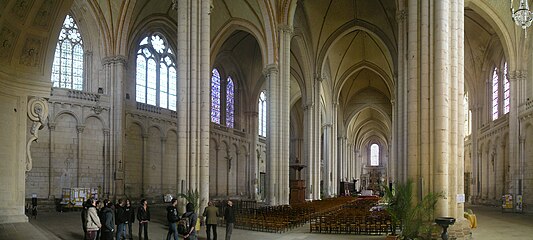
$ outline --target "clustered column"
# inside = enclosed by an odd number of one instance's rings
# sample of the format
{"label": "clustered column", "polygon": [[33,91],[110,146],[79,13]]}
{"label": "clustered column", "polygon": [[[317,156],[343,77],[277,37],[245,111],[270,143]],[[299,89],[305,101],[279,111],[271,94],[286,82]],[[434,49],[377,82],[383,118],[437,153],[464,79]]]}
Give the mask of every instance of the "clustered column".
{"label": "clustered column", "polygon": [[110,93],[112,93],[110,114],[111,118],[110,131],[112,132],[110,142],[110,153],[111,157],[110,161],[115,165],[115,179],[113,189],[116,191],[109,194],[120,196],[124,195],[124,189],[123,146],[125,141],[124,137],[125,121],[124,94],[124,86],[126,66],[126,56],[113,56],[103,59],[104,71],[106,82],[110,88]]}
{"label": "clustered column", "polygon": [[[462,49],[464,21],[461,15],[464,4],[464,0],[445,0],[432,3],[425,1],[408,0],[407,5],[408,14],[407,21],[407,35],[402,38],[401,51],[407,51],[406,58],[401,60],[400,73],[398,82],[406,82],[406,85],[398,84],[398,96],[406,95],[407,99],[399,99],[397,120],[406,126],[407,139],[402,139],[401,131],[397,131],[400,148],[403,140],[407,141],[407,155],[403,156],[399,151],[395,154],[400,162],[398,175],[400,180],[410,179],[414,181],[414,192],[424,195],[430,192],[443,192],[446,198],[438,202],[436,212],[437,216],[452,216],[456,217],[463,213],[463,204],[456,202],[457,194],[462,193],[464,175],[458,171],[462,169],[463,161],[463,134],[459,133],[463,123],[461,113],[464,83],[462,66],[464,61],[463,56],[458,50]],[[407,109],[401,108],[402,103],[407,103]],[[404,125],[396,125],[400,128]]]}
{"label": "clustered column", "polygon": [[178,94],[177,107],[178,155],[178,192],[186,192],[187,190],[198,191],[200,195],[200,210],[205,207],[209,198],[209,134],[210,114],[209,110],[210,104],[210,73],[209,60],[210,40],[209,36],[210,24],[210,0],[184,0],[182,1],[174,1],[174,7],[177,11],[177,49],[178,75]]}

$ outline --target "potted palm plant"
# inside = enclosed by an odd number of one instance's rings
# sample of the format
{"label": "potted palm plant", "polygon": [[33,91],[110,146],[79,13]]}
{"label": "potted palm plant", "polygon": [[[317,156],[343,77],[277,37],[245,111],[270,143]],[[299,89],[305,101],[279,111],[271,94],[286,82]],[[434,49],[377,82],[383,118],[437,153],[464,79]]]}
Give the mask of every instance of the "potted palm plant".
{"label": "potted palm plant", "polygon": [[[443,193],[435,193],[431,192],[427,194],[419,201],[415,203],[413,200],[413,182],[409,179],[406,183],[397,183],[393,189],[385,186],[385,200],[388,204],[387,210],[391,216],[393,228],[393,233],[386,239],[422,239],[431,238],[432,232],[436,229],[433,223],[435,208],[438,200],[443,197]],[[401,230],[400,234],[395,234],[399,223]]]}
{"label": "potted palm plant", "polygon": [[[178,193],[177,196],[180,197],[184,198],[187,202],[193,203],[195,211],[197,214],[199,216],[199,203],[200,196],[198,190],[193,190],[195,191],[189,190],[188,191],[185,195],[185,193]],[[197,218],[197,219],[196,225],[195,227],[196,231],[200,231],[200,227],[201,223],[200,217]]]}

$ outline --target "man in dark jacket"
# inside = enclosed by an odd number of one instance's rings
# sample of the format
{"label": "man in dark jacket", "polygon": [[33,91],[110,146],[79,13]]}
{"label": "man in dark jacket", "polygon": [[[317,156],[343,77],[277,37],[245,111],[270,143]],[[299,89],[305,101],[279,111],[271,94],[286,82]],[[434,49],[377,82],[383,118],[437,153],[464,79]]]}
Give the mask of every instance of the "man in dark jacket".
{"label": "man in dark jacket", "polygon": [[102,220],[101,218],[102,225],[102,231],[101,240],[113,240],[113,233],[115,232],[114,225],[115,227],[114,220],[114,216],[112,208],[113,204],[108,200],[104,200],[104,207],[101,211]]}
{"label": "man in dark jacket", "polygon": [[130,217],[126,215],[125,207],[126,203],[126,199],[120,199],[119,201],[119,205],[116,206],[116,213],[115,220],[117,227],[116,236],[116,240],[121,240],[123,236],[125,240],[126,238],[126,226],[127,218]]}
{"label": "man in dark jacket", "polygon": [[171,240],[171,236],[174,235],[174,240],[178,240],[177,222],[179,221],[179,215],[176,207],[177,203],[177,198],[176,200],[175,198],[171,200],[171,205],[167,207],[167,218],[169,226],[168,232],[167,235],[167,240]]}
{"label": "man in dark jacket", "polygon": [[141,205],[139,207],[137,213],[137,219],[139,223],[139,239],[141,239],[143,228],[144,230],[144,240],[148,240],[148,224],[150,220],[150,213],[149,209],[147,205],[147,200],[143,198],[140,202]]}
{"label": "man in dark jacket", "polygon": [[226,209],[225,210],[224,218],[226,223],[226,235],[225,240],[230,240],[235,221],[235,215],[233,206],[231,201],[228,200]]}

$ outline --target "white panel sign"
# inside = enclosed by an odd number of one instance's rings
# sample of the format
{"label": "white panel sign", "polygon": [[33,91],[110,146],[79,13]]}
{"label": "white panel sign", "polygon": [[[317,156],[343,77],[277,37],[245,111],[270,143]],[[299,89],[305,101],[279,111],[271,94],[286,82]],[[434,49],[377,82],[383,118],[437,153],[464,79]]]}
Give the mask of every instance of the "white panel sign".
{"label": "white panel sign", "polygon": [[464,203],[465,201],[465,194],[457,194],[457,203]]}

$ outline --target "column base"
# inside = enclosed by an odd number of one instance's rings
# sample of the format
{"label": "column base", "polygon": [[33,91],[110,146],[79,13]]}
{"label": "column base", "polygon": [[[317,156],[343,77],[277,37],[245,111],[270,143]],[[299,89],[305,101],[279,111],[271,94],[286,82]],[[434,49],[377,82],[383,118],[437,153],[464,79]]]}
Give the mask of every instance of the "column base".
{"label": "column base", "polygon": [[0,213],[0,224],[13,223],[17,223],[28,222],[28,218],[27,216],[23,214],[19,215],[1,215]]}
{"label": "column base", "polygon": [[449,226],[448,230],[449,238],[450,239],[464,240],[471,239],[472,230],[470,227],[470,221],[465,218],[463,216],[459,217],[458,217],[454,225]]}

